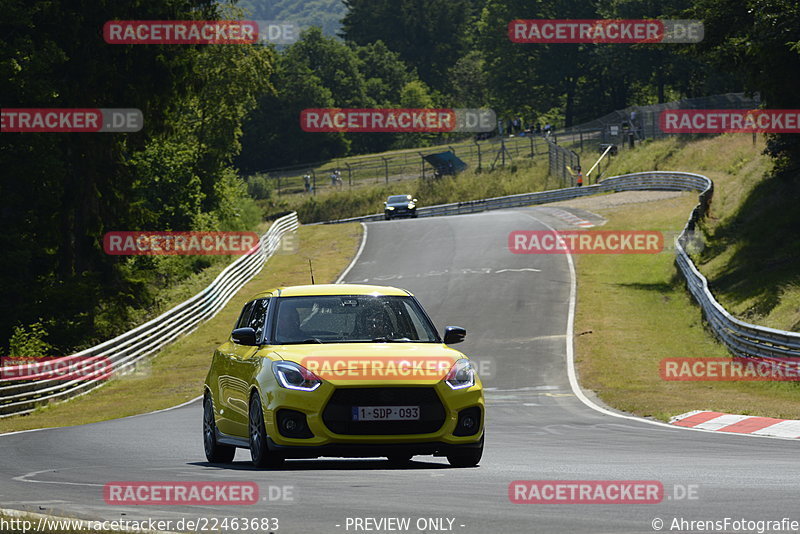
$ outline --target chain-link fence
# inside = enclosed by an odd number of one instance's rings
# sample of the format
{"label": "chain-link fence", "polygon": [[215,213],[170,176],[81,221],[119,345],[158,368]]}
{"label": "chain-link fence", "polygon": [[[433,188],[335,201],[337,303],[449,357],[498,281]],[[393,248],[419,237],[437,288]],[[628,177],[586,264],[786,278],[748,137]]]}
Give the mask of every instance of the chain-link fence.
{"label": "chain-link fence", "polygon": [[558,131],[558,137],[568,136],[575,142],[579,143],[582,151],[584,143],[603,144],[614,144],[622,148],[633,145],[638,141],[646,139],[659,139],[673,134],[664,133],[659,126],[659,118],[662,111],[673,109],[754,109],[759,107],[761,101],[756,97],[749,97],[742,93],[729,93],[725,94],[686,99],[667,103],[639,106],[630,106],[624,109],[615,111],[592,121]]}
{"label": "chain-link fence", "polygon": [[[603,161],[591,176],[585,176],[586,184],[598,181],[608,167],[612,158],[620,151],[635,147],[640,141],[659,139],[672,135],[664,132],[660,129],[659,120],[661,112],[670,109],[756,109],[760,104],[758,98],[747,97],[743,92],[687,99],[667,103],[642,106],[631,106],[622,110],[617,110],[595,120],[572,127],[555,131],[549,138],[552,142],[549,152],[550,175],[560,179],[564,186],[576,185],[574,175],[566,168],[567,164],[575,171],[575,165],[580,165],[580,157],[574,151],[586,155],[587,151],[595,152],[598,158],[611,146]],[[583,173],[587,174],[587,169],[583,169]]]}
{"label": "chain-link fence", "polygon": [[547,139],[548,147],[549,175],[558,179],[561,187],[571,187],[576,186],[574,174],[569,170],[576,171],[580,170],[580,156],[572,150],[557,144],[556,140],[552,139]]}
{"label": "chain-link fence", "polygon": [[515,136],[460,140],[448,144],[417,150],[408,150],[385,156],[377,155],[359,156],[266,170],[247,179],[250,185],[257,185],[266,194],[271,191],[279,194],[314,194],[323,190],[344,190],[381,183],[385,184],[420,178],[433,178],[436,169],[425,160],[424,156],[450,150],[471,169],[479,172],[500,168],[541,155],[548,154],[550,175],[558,179],[563,187],[576,185],[574,176],[566,167],[574,169],[581,163],[579,153],[595,152],[598,158],[610,144],[614,147],[602,164],[587,180],[586,185],[599,179],[617,151],[631,148],[644,139],[658,139],[668,136],[658,128],[660,112],[669,109],[753,109],[759,106],[758,98],[747,97],[744,93],[730,93],[643,106],[633,106],[612,112],[595,120],[568,128],[554,131],[549,137],[533,134],[521,133]]}
{"label": "chain-link fence", "polygon": [[547,153],[547,142],[540,136],[519,136],[507,138],[498,137],[482,140],[471,140],[419,150],[409,150],[385,156],[375,155],[354,157],[267,170],[247,179],[249,181],[266,180],[266,187],[280,195],[301,193],[314,194],[322,190],[345,190],[373,184],[389,183],[418,178],[433,178],[436,170],[424,157],[431,154],[451,151],[471,169],[481,172],[503,167]]}

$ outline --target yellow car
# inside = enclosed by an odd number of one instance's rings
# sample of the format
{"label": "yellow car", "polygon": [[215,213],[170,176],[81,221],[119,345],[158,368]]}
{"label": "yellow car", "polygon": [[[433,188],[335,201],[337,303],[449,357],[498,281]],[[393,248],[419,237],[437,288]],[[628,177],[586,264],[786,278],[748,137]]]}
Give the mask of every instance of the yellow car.
{"label": "yellow car", "polygon": [[448,346],[464,340],[465,329],[447,326],[442,339],[414,296],[406,290],[371,285],[312,285],[273,289],[254,296],[244,307],[229,339],[216,350],[204,385],[204,450],[209,463],[231,463],[237,447],[249,449],[255,466],[278,466],[285,458],[348,457],[387,457],[391,462],[403,464],[416,455],[446,456],[451,466],[464,467],[476,466],[482,457],[484,438],[484,397],[481,383],[469,358]]}

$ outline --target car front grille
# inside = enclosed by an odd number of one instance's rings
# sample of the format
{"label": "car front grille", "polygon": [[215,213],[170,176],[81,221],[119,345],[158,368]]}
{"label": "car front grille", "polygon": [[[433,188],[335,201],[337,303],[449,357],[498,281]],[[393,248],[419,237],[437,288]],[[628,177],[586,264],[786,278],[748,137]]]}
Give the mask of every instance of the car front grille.
{"label": "car front grille", "polygon": [[[392,435],[433,433],[440,429],[446,419],[444,407],[435,390],[428,387],[396,387],[394,388],[339,388],[332,395],[323,412],[323,421],[330,431],[338,434],[351,435]],[[353,406],[420,406],[420,419],[416,421],[352,421],[352,410]]]}

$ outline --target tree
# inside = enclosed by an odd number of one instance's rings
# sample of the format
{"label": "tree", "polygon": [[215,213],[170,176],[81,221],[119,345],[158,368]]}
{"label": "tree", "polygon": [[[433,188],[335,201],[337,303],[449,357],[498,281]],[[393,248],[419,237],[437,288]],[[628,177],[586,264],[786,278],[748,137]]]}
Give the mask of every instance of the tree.
{"label": "tree", "polygon": [[[705,39],[693,48],[696,54],[710,59],[721,68],[735,72],[742,78],[748,91],[759,94],[765,107],[775,109],[797,109],[800,105],[797,86],[797,74],[800,70],[800,6],[793,0],[700,0],[687,12],[693,17],[703,19],[705,26]],[[778,173],[796,179],[800,170],[800,140],[796,134],[770,134],[767,139],[767,152],[776,159]]]}
{"label": "tree", "polygon": [[365,81],[365,87],[366,97],[368,101],[377,106],[391,106],[400,101],[401,94],[406,84],[417,78],[416,74],[409,71],[408,66],[400,59],[399,54],[390,50],[382,41],[377,41],[363,46],[353,47],[359,60],[359,69]]}
{"label": "tree", "polygon": [[448,86],[447,72],[468,50],[472,37],[470,33],[480,2],[476,0],[343,0],[348,10],[342,21],[342,36],[348,41],[362,46],[382,40],[390,50],[398,53],[402,60],[417,71],[421,80],[437,91],[445,91]]}
{"label": "tree", "polygon": [[487,0],[479,25],[480,30],[479,46],[484,57],[492,107],[498,112],[498,116],[521,113],[540,113],[557,107],[563,110],[565,125],[572,125],[575,101],[581,78],[587,74],[591,58],[590,44],[523,44],[511,42],[507,32],[508,22],[517,19],[575,19],[596,18],[593,2],[575,3],[564,0],[545,0],[534,3],[523,0]]}
{"label": "tree", "polygon": [[219,186],[229,173],[226,168],[237,148],[241,119],[268,77],[270,57],[254,47],[226,47],[222,45],[109,45],[102,40],[102,25],[109,20],[220,19],[219,6],[204,0],[134,0],[122,3],[107,0],[71,2],[0,0],[0,8],[6,16],[0,26],[0,99],[5,107],[82,108],[139,108],[145,116],[144,128],[138,133],[63,133],[3,134],[0,162],[4,170],[0,186],[3,257],[0,266],[0,337],[8,340],[14,325],[47,324],[54,351],[65,351],[105,337],[130,325],[132,308],[144,308],[154,303],[153,282],[158,275],[102,253],[102,235],[109,230],[159,229],[156,225],[189,228],[201,214],[209,215],[232,189]]}
{"label": "tree", "polygon": [[485,61],[480,51],[472,50],[458,60],[449,71],[449,83],[448,94],[454,108],[479,108],[487,105],[489,98],[489,91],[488,82],[485,70]]}

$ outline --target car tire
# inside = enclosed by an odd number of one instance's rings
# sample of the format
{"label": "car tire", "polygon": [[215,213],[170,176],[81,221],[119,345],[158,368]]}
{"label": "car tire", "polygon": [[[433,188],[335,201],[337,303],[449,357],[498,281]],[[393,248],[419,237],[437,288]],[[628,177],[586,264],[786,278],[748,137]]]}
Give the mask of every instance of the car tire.
{"label": "car tire", "polygon": [[252,462],[256,467],[276,467],[282,464],[283,458],[269,451],[262,407],[259,395],[256,393],[251,396],[248,418],[248,429],[249,445]]}
{"label": "car tire", "polygon": [[386,221],[391,220],[391,217],[387,214],[386,213],[384,217]]}
{"label": "car tire", "polygon": [[409,454],[393,454],[386,457],[391,465],[401,466],[406,465],[410,463],[413,455]]}
{"label": "car tire", "polygon": [[460,468],[467,467],[474,467],[478,465],[482,456],[484,443],[484,439],[482,436],[479,448],[473,448],[456,451],[446,456],[448,461],[451,466]]}
{"label": "car tire", "polygon": [[203,431],[205,456],[210,463],[231,463],[235,455],[236,449],[234,446],[222,445],[217,442],[216,435],[216,427],[213,408],[213,402],[210,395],[206,395],[204,399]]}

